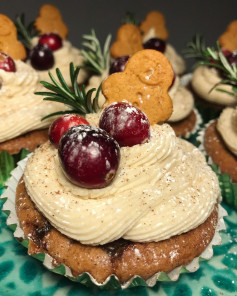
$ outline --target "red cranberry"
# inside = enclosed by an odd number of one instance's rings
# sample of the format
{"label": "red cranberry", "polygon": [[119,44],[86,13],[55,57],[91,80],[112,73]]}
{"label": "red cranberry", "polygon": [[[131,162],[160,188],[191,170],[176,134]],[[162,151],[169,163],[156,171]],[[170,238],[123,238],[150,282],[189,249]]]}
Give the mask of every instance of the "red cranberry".
{"label": "red cranberry", "polygon": [[54,51],[62,47],[62,39],[58,34],[52,33],[48,33],[41,36],[38,42],[38,44],[45,44],[53,51]]}
{"label": "red cranberry", "polygon": [[125,68],[125,66],[130,56],[126,55],[128,56],[123,56],[116,58],[113,62],[110,67],[109,72],[110,75],[117,72],[123,72]]}
{"label": "red cranberry", "polygon": [[52,51],[47,45],[43,44],[38,44],[31,50],[29,56],[31,63],[32,67],[36,69],[37,70],[44,71],[42,70],[47,70],[53,67],[54,63],[54,57]]}
{"label": "red cranberry", "polygon": [[113,136],[115,140],[119,143],[120,147],[127,146],[132,146],[137,144],[141,144],[148,141],[150,137],[150,124],[148,119],[146,115],[139,109],[132,105],[128,103],[122,102],[116,102],[106,107],[101,115],[99,122],[99,127],[103,129]]}
{"label": "red cranberry", "polygon": [[231,66],[236,65],[237,65],[237,51],[232,51],[234,52],[230,52],[226,57],[228,61]]}
{"label": "red cranberry", "polygon": [[120,151],[118,143],[105,131],[99,128],[88,125],[79,125],[70,128],[62,137],[59,143],[58,153],[62,168],[67,178],[73,183],[81,187],[90,188],[102,188],[110,184],[115,176],[119,165],[120,157]]}
{"label": "red cranberry", "polygon": [[1,69],[7,72],[16,72],[15,62],[14,61],[11,57],[4,53],[0,52],[0,69]]}
{"label": "red cranberry", "polygon": [[60,140],[63,134],[70,128],[77,125],[85,124],[89,125],[88,121],[83,117],[79,115],[75,114],[66,114],[56,119],[51,125],[49,129],[49,139],[52,144],[57,148]]}
{"label": "red cranberry", "polygon": [[152,38],[150,39],[143,44],[144,49],[153,49],[161,52],[164,53],[166,48],[166,43],[162,39],[156,38]]}

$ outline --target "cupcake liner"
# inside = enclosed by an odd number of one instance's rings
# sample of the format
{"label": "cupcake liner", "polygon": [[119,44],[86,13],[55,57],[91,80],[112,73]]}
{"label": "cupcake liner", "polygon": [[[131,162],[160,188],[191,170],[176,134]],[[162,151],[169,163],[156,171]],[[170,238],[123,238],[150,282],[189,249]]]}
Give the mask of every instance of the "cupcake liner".
{"label": "cupcake liner", "polygon": [[230,175],[221,173],[219,166],[214,163],[212,159],[206,152],[204,145],[204,137],[205,131],[208,126],[216,120],[213,119],[204,125],[203,129],[201,129],[198,133],[197,140],[199,143],[198,149],[199,148],[202,152],[205,156],[207,160],[207,163],[211,166],[213,170],[216,174],[218,178],[221,191],[223,199],[223,203],[224,202],[234,209],[237,209],[237,183],[233,183]]}
{"label": "cupcake liner", "polygon": [[193,110],[196,116],[196,122],[194,128],[193,127],[192,131],[186,133],[184,137],[183,135],[183,138],[188,140],[192,142],[192,140],[194,140],[197,135],[198,130],[200,129],[203,121],[201,116],[199,112],[195,107]]}
{"label": "cupcake liner", "polygon": [[[146,281],[140,277],[135,275],[128,281],[122,284],[120,284],[116,276],[112,275],[107,278],[104,283],[98,283],[89,273],[85,272],[76,278],[72,277],[72,273],[69,267],[62,265],[57,266],[53,265],[53,258],[45,253],[38,254],[32,256],[43,262],[44,266],[54,272],[65,276],[73,281],[78,282],[87,286],[93,286],[95,285],[103,289],[115,289],[120,288],[124,289],[129,287],[142,286],[146,286],[151,287],[155,285],[157,281],[176,281],[179,277],[181,273],[190,272],[195,272],[199,267],[199,261],[206,259],[210,259],[213,255],[213,245],[221,245],[221,238],[218,231],[226,229],[223,217],[227,215],[226,211],[219,205],[218,218],[218,224],[216,228],[215,234],[210,244],[199,257],[194,258],[192,262],[185,266],[178,267],[168,273],[163,272],[159,272],[155,274]],[[25,237],[23,231],[20,226],[15,208],[15,196],[16,188],[25,168],[26,162],[30,155],[27,156],[27,157],[19,162],[17,167],[11,172],[11,177],[6,184],[7,188],[4,192],[1,197],[5,202],[2,210],[8,215],[7,222],[8,227],[14,231],[14,237],[23,245],[28,248],[29,239]]]}

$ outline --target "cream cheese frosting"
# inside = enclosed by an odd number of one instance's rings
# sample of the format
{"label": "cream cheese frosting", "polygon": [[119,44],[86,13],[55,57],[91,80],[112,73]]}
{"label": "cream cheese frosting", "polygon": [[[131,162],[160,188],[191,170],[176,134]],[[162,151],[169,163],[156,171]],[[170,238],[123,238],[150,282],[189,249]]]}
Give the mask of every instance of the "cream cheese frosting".
{"label": "cream cheese frosting", "polygon": [[222,112],[217,122],[217,129],[222,137],[226,145],[232,153],[236,155],[237,157],[237,108],[233,108],[227,107]]}
{"label": "cream cheese frosting", "polygon": [[[193,88],[198,95],[205,100],[222,105],[231,105],[236,104],[237,96],[237,95],[233,96],[227,93],[218,91],[219,90],[214,89],[210,92],[211,89],[218,83],[222,80],[218,72],[218,70],[213,67],[210,67],[201,65],[197,67],[193,73],[193,75],[191,83]],[[231,86],[224,84],[219,84],[218,88],[229,92],[233,92]]]}
{"label": "cream cheese frosting", "polygon": [[173,103],[173,112],[171,116],[168,121],[169,122],[176,122],[181,120],[185,118],[190,114],[194,107],[194,99],[192,94],[189,90],[184,87],[181,87],[180,82],[180,78],[176,75],[175,81],[172,87],[170,88],[169,93]]}
{"label": "cream cheese frosting", "polygon": [[121,148],[121,162],[116,176],[112,184],[102,189],[91,189],[81,188],[73,184],[65,177],[59,164],[57,150],[48,142],[36,150],[28,160],[24,174],[24,180],[27,191],[36,206],[50,222],[54,226],[62,233],[85,244],[95,245],[108,243],[122,237],[131,241],[142,242],[159,241],[195,228],[208,218],[220,196],[220,191],[216,175],[206,163],[203,154],[190,143],[176,137],[171,127],[167,124],[155,125],[151,127],[151,137],[149,142],[144,144]]}
{"label": "cream cheese frosting", "polygon": [[[174,48],[174,47],[167,43],[166,44],[166,48],[164,54],[169,60],[175,73],[178,75],[180,75],[184,73],[186,69],[186,65],[184,59],[178,54]],[[153,38],[157,38],[154,27],[153,29],[152,27],[143,37],[143,43],[144,43],[150,39]]]}
{"label": "cream cheese frosting", "polygon": [[[69,69],[69,65],[72,61],[74,64],[74,66],[82,66],[84,61],[84,57],[81,55],[80,50],[72,46],[72,45],[69,41],[65,40],[62,40],[63,44],[61,48],[57,50],[53,51],[54,60],[55,62],[53,67],[47,70],[39,71],[37,71],[41,80],[51,82],[50,78],[48,74],[49,70],[56,78],[56,71],[55,73],[56,68],[59,68],[65,80],[68,85],[72,85],[71,84]],[[77,80],[79,84],[84,82],[87,78],[88,77],[88,73],[89,72],[84,69],[80,69],[79,75]],[[39,37],[33,37],[32,42],[33,46],[37,45],[38,43]],[[28,59],[27,64],[31,65],[30,61]]]}
{"label": "cream cheese frosting", "polygon": [[66,109],[64,105],[59,103],[43,101],[42,96],[33,95],[35,91],[42,90],[42,86],[39,83],[39,77],[36,71],[34,71],[30,66],[19,60],[15,60],[16,68],[16,72],[7,72],[3,70],[0,70],[0,85],[1,83],[0,92],[0,143],[16,137],[29,131],[48,127],[52,120],[52,119],[41,121],[42,117],[54,112]]}

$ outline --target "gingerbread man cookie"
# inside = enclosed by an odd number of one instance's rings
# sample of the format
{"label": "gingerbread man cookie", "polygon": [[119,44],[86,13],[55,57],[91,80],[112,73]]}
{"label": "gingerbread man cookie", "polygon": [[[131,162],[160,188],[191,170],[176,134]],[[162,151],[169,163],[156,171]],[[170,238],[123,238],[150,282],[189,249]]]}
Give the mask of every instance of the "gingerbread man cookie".
{"label": "gingerbread man cookie", "polygon": [[147,115],[150,121],[150,124],[153,124],[165,121],[171,116],[173,110],[172,101],[168,94],[168,90],[173,80],[173,71],[169,61],[162,53],[155,50],[146,49],[137,52],[129,59],[123,72],[112,74],[102,83],[102,91],[107,100],[106,105],[108,105],[114,102],[119,102],[126,100],[138,107]]}
{"label": "gingerbread man cookie", "polygon": [[131,24],[123,24],[119,29],[117,33],[117,36],[116,40],[112,45],[110,51],[112,57],[116,58],[121,56],[130,55],[131,55],[138,51],[143,49],[142,40],[142,38],[139,30],[135,25]]}
{"label": "gingerbread man cookie", "polygon": [[225,32],[220,36],[218,40],[220,44],[221,47],[230,51],[233,51],[237,50],[237,20],[233,21],[228,25],[228,26]]}
{"label": "gingerbread man cookie", "polygon": [[39,15],[36,19],[35,24],[36,29],[41,33],[39,34],[51,33],[55,33],[59,35],[63,39],[65,39],[68,33],[68,29],[66,25],[64,23],[62,19],[62,16],[59,10],[59,9],[54,6],[49,4],[45,4],[40,8]]}
{"label": "gingerbread man cookie", "polygon": [[24,60],[26,57],[26,52],[25,48],[22,43],[17,40],[17,30],[13,22],[6,16],[2,14],[0,14],[0,51],[10,56],[14,59],[19,59]]}
{"label": "gingerbread man cookie", "polygon": [[140,27],[139,27],[142,33],[145,34],[149,33],[150,30],[154,30],[155,32],[156,37],[161,38],[159,39],[166,40],[168,37],[168,32],[165,26],[165,19],[163,15],[160,12],[156,11],[151,11],[151,12],[147,14],[146,19],[141,23]]}

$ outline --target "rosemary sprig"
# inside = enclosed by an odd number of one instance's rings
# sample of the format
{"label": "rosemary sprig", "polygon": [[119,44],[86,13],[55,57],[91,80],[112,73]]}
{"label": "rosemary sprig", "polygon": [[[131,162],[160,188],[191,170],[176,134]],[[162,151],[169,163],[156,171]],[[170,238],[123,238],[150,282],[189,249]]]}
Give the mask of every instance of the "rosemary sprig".
{"label": "rosemary sprig", "polygon": [[[220,47],[219,43],[216,44],[216,48],[210,47],[206,47],[204,37],[201,35],[194,35],[192,42],[188,43],[186,48],[183,52],[186,58],[196,58],[197,60],[194,66],[195,67],[199,65],[204,65],[214,67],[220,70],[220,72],[223,78],[220,82],[214,85],[210,92],[214,89],[220,91],[225,92],[234,96],[237,96],[237,64],[230,64],[228,60],[225,56]],[[233,93],[216,87],[222,84],[226,84],[232,86]]]}
{"label": "rosemary sprig", "polygon": [[[59,68],[56,69],[57,81],[54,77],[50,72],[48,73],[52,83],[49,83],[45,81],[41,81],[41,84],[47,89],[51,92],[37,92],[34,94],[44,96],[44,100],[51,101],[59,102],[64,104],[72,110],[59,111],[59,112],[52,113],[42,118],[42,120],[53,116],[71,113],[74,113],[85,116],[88,113],[94,113],[98,112],[99,108],[98,102],[99,94],[101,88],[101,84],[97,90],[94,88],[86,92],[83,84],[80,90],[77,82],[77,78],[80,70],[80,66],[74,67],[73,63],[70,63],[69,68],[70,74],[70,78],[72,87],[71,90],[66,83]],[[94,98],[92,98],[92,95],[95,90],[96,94]]]}
{"label": "rosemary sprig", "polygon": [[83,35],[84,40],[81,44],[88,49],[84,50],[82,48],[81,53],[86,59],[85,64],[84,62],[84,67],[94,73],[99,74],[101,75],[105,70],[109,68],[110,60],[110,55],[109,48],[111,40],[111,35],[108,35],[107,37],[102,51],[100,43],[96,35],[94,30],[91,30],[91,35]]}
{"label": "rosemary sprig", "polygon": [[19,40],[23,43],[26,48],[31,49],[32,47],[32,38],[38,35],[40,33],[35,29],[34,24],[34,22],[32,22],[27,25],[25,23],[25,17],[23,13],[22,14],[17,16],[15,21],[15,25],[17,29],[18,39]]}
{"label": "rosemary sprig", "polygon": [[135,14],[130,12],[126,12],[125,16],[121,19],[121,23],[122,25],[125,24],[132,24],[136,26],[139,26],[139,22],[136,18]]}

